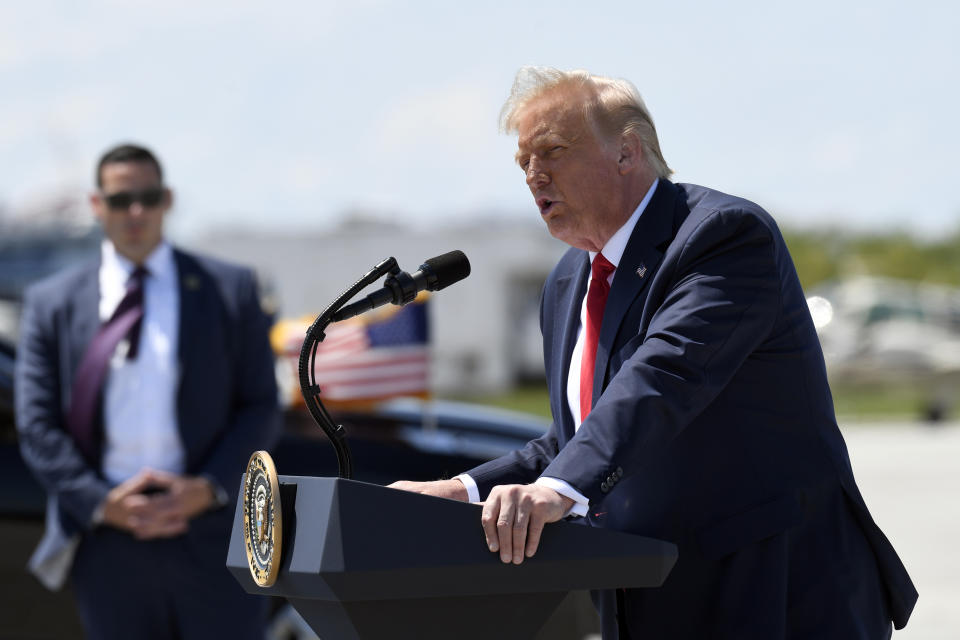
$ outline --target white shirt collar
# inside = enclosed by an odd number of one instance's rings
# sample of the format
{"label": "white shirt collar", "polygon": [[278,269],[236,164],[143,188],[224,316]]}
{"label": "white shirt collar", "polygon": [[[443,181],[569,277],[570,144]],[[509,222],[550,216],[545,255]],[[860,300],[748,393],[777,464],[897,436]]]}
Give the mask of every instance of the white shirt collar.
{"label": "white shirt collar", "polygon": [[[615,233],[604,246],[601,252],[610,263],[617,267],[620,261],[637,222],[651,200],[660,179],[656,177],[644,197],[630,217]],[[591,264],[597,253],[590,251],[589,255]]]}
{"label": "white shirt collar", "polygon": [[[136,267],[132,261],[119,254],[111,241],[105,239],[101,246],[102,269],[106,276],[123,284],[124,286]],[[158,280],[166,280],[173,276],[175,267],[172,248],[167,242],[163,241],[145,260],[144,265],[152,277]]]}

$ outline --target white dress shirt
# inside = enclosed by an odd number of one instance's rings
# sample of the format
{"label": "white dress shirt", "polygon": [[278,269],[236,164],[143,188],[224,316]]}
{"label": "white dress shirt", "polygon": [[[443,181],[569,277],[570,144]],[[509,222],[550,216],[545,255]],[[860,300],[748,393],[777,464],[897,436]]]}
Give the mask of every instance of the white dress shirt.
{"label": "white dress shirt", "polygon": [[[121,341],[110,363],[104,390],[104,450],[102,470],[108,481],[119,483],[130,478],[145,467],[181,474],[185,469],[185,451],[179,434],[176,411],[179,370],[178,351],[180,304],[177,269],[170,245],[163,243],[149,255],[144,264],[149,273],[144,280],[144,312],[136,360],[127,360],[126,355],[130,345]],[[101,321],[107,320],[125,295],[127,282],[136,267],[133,263],[117,253],[112,242],[104,241],[102,248],[102,261],[99,273],[100,295],[99,313]]]}
{"label": "white dress shirt", "polygon": [[[580,321],[577,333],[577,338],[571,356],[566,392],[568,405],[574,421],[575,430],[579,430],[581,424],[580,407],[580,374],[585,335],[584,329],[586,318],[586,294],[581,301]],[[616,268],[621,260],[627,244],[640,217],[652,198],[659,181],[655,180],[631,216],[614,234],[602,248],[601,253]],[[534,483],[549,487],[564,496],[574,500],[574,504],[566,515],[586,516],[589,500],[566,482],[560,479],[548,476],[542,476]],[[479,502],[479,490],[474,480],[468,474],[457,475],[466,488],[470,502]],[[598,252],[588,252],[591,264]],[[615,269],[608,278],[608,282],[612,284],[616,271]],[[592,279],[592,274],[588,279],[587,290]]]}

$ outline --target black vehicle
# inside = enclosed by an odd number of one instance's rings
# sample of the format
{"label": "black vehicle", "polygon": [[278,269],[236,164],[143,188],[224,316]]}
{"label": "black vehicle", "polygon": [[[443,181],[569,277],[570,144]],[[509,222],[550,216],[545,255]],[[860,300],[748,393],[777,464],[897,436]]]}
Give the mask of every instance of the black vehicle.
{"label": "black vehicle", "polygon": [[[372,410],[336,413],[333,417],[345,427],[354,458],[354,479],[383,485],[399,479],[430,480],[451,476],[514,449],[542,434],[547,425],[543,420],[524,414],[452,402],[427,402],[411,399],[389,401]],[[0,562],[0,595],[6,612],[0,619],[0,637],[60,638],[83,637],[69,591],[49,593],[25,569],[28,558],[42,533],[46,495],[20,458],[13,416],[13,345],[0,338],[0,523],[4,553]],[[324,433],[303,409],[286,412],[284,431],[271,453],[280,475],[338,476],[336,456]],[[562,614],[545,637],[579,637],[596,628],[594,616],[586,599],[581,597],[562,607]],[[278,600],[272,638],[311,637],[291,610]]]}

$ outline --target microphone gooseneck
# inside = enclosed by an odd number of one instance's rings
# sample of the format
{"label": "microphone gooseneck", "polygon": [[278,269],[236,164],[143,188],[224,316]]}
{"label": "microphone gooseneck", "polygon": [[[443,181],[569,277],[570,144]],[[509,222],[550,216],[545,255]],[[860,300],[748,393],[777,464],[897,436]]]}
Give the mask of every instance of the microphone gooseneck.
{"label": "microphone gooseneck", "polygon": [[[462,251],[457,250],[426,260],[413,275],[400,270],[395,258],[389,257],[378,264],[345,291],[318,316],[307,330],[301,349],[298,363],[299,381],[302,394],[310,415],[327,436],[336,451],[340,478],[352,478],[352,457],[347,441],[344,426],[335,423],[320,400],[321,389],[316,382],[315,360],[319,344],[325,337],[324,331],[330,323],[345,319],[390,302],[401,306],[411,302],[420,290],[438,291],[468,276],[470,272],[469,262]],[[384,287],[361,301],[347,307],[342,306],[363,289],[388,273]]]}
{"label": "microphone gooseneck", "polygon": [[398,273],[400,269],[395,258],[389,257],[374,267],[343,293],[320,314],[307,330],[301,349],[298,364],[299,381],[301,392],[310,415],[327,436],[335,450],[338,463],[338,477],[348,479],[352,477],[352,456],[346,440],[346,433],[343,426],[335,423],[320,400],[320,389],[316,382],[315,368],[314,364],[319,343],[325,338],[324,330],[332,321],[333,314],[360,291],[387,273]]}

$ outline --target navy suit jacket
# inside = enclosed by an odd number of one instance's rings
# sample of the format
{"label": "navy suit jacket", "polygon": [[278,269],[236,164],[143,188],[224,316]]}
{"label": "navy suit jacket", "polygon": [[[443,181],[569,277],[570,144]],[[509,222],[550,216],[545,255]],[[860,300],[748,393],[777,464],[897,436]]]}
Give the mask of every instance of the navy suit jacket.
{"label": "navy suit jacket", "polygon": [[891,619],[898,628],[905,624],[918,595],[898,557],[871,517],[855,483],[844,442],[837,426],[820,346],[792,261],[773,219],[753,203],[705,188],[661,181],[632,234],[612,283],[599,337],[591,413],[576,433],[564,391],[590,266],[587,251],[569,249],[546,280],[541,307],[546,372],[554,423],[545,435],[519,450],[469,471],[484,497],[497,484],[531,482],[542,474],[565,480],[590,500],[588,524],[669,540],[679,545],[679,561],[661,589],[627,591],[617,607],[613,593],[596,593],[606,637],[617,638],[617,615],[635,638],[681,638],[880,637]]}
{"label": "navy suit jacket", "polygon": [[[186,453],[186,474],[209,476],[231,496],[238,494],[240,479],[251,452],[271,446],[278,434],[279,418],[272,354],[268,340],[268,321],[260,309],[254,277],[248,269],[173,250],[180,285],[179,380],[177,403],[178,428]],[[74,374],[99,325],[99,261],[55,275],[30,287],[26,292],[15,374],[16,415],[22,456],[48,492],[46,532],[31,561],[31,567],[48,586],[56,587],[64,581],[70,565],[54,561],[91,526],[92,514],[111,488],[100,472],[100,460],[86,460],[65,428]],[[232,523],[232,509],[224,508],[205,513],[191,521],[187,538],[200,557],[222,564]]]}

